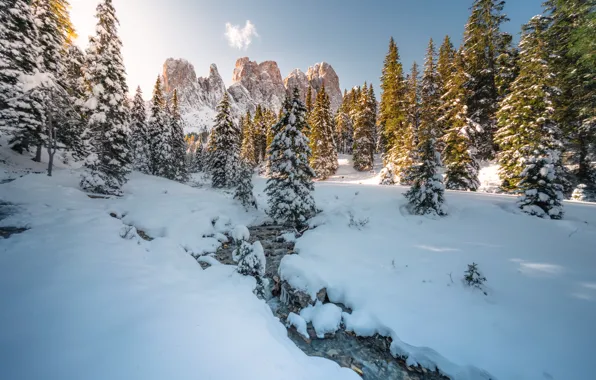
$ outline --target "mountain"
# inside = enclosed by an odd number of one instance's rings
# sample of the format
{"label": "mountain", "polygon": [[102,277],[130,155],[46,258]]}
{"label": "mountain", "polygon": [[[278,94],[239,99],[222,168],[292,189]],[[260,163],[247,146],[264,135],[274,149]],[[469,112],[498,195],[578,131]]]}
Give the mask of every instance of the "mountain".
{"label": "mountain", "polygon": [[252,61],[247,57],[237,59],[232,78],[232,85],[227,88],[215,64],[211,65],[208,77],[197,77],[194,67],[191,63],[184,59],[167,59],[163,66],[164,91],[170,96],[177,88],[180,104],[180,110],[186,125],[185,129],[186,133],[209,130],[212,126],[218,104],[226,91],[230,94],[233,113],[237,117],[249,111],[254,114],[257,105],[279,112],[287,93],[295,87],[299,88],[303,101],[309,84],[312,86],[314,95],[324,83],[330,98],[333,112],[341,105],[342,95],[339,85],[339,79],[332,66],[324,62],[310,67],[305,75],[300,69],[293,70],[284,80],[276,61],[266,61],[259,63]]}

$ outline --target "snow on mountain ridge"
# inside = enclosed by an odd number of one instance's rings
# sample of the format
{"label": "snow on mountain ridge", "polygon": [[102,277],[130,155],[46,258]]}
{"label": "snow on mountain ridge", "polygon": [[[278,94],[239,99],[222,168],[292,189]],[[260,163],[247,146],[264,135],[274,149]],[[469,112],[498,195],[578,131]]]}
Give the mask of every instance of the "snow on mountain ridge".
{"label": "snow on mountain ridge", "polygon": [[237,59],[233,74],[233,84],[227,88],[215,64],[211,64],[208,77],[197,77],[194,67],[190,62],[184,59],[167,58],[163,66],[164,91],[170,96],[177,88],[180,105],[180,110],[186,125],[185,129],[186,133],[203,131],[211,129],[218,104],[226,91],[229,95],[234,116],[238,117],[249,111],[254,114],[257,104],[278,112],[282,105],[288,90],[298,87],[304,100],[309,83],[313,88],[314,95],[324,83],[330,98],[333,112],[341,105],[342,96],[339,84],[339,79],[332,66],[325,62],[315,64],[309,68],[306,74],[297,68],[283,80],[279,67],[275,61],[264,61],[260,63],[251,60],[247,57]]}

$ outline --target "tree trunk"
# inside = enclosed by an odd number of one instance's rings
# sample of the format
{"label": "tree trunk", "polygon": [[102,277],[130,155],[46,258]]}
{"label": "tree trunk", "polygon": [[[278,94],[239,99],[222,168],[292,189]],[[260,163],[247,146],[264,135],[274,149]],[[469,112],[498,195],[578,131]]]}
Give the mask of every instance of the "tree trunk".
{"label": "tree trunk", "polygon": [[42,144],[38,144],[36,147],[36,154],[34,160],[36,162],[41,162],[42,146]]}
{"label": "tree trunk", "polygon": [[48,139],[47,150],[49,158],[48,163],[48,176],[52,176],[53,165],[54,157],[56,150],[54,146],[55,142],[55,136],[53,124],[52,112],[48,111],[47,127],[48,131]]}

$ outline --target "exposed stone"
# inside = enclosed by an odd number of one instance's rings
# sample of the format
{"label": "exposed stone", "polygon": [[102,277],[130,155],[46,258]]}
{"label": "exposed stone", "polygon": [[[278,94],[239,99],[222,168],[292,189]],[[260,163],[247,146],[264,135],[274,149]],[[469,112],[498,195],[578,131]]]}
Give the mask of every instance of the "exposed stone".
{"label": "exposed stone", "polygon": [[292,91],[296,86],[300,92],[302,99],[304,102],[309,84],[312,88],[313,92],[313,99],[324,84],[326,91],[330,98],[331,108],[332,112],[336,112],[341,105],[343,97],[340,87],[339,78],[332,66],[325,62],[321,62],[309,67],[306,74],[299,69],[294,70],[285,78],[284,83],[288,91]]}
{"label": "exposed stone", "polygon": [[[238,87],[239,84],[246,89],[252,102],[243,103],[244,111],[249,110],[254,111],[252,108],[259,104],[276,112],[281,108],[286,94],[284,85],[280,70],[276,62],[272,61],[266,61],[259,63],[252,61],[247,57],[237,59],[232,79],[233,83],[232,87]],[[236,90],[231,92],[235,95],[240,92]],[[239,99],[234,99],[239,103]]]}

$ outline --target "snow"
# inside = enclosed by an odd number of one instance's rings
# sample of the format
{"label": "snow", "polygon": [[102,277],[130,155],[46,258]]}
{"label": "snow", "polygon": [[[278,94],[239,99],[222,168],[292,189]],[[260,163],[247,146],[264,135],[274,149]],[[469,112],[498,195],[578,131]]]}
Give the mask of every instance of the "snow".
{"label": "snow", "polygon": [[302,310],[301,309],[300,316],[308,323],[312,323],[316,333],[317,337],[321,339],[325,337],[325,334],[333,334],[339,329],[342,318],[342,309],[336,305],[331,303],[324,304],[319,301],[314,306],[310,305]]}
{"label": "snow", "polygon": [[293,326],[296,330],[299,333],[304,337],[308,339],[310,338],[310,337],[307,331],[307,323],[304,318],[299,315],[292,312],[290,312],[287,318],[287,325],[288,327]]}
{"label": "snow", "polygon": [[[393,351],[431,369],[435,366],[455,380],[492,378],[503,379],[579,379],[592,377],[591,359],[596,352],[596,331],[593,326],[596,312],[596,257],[593,250],[596,237],[596,205],[565,202],[565,219],[558,221],[541,219],[523,214],[517,207],[515,197],[503,195],[447,191],[446,198],[450,206],[450,215],[439,220],[409,215],[405,210],[404,186],[359,186],[355,183],[369,183],[375,174],[355,173],[344,161],[340,171],[345,178],[316,183],[315,200],[324,212],[316,217],[318,228],[307,231],[297,242],[296,250],[300,255],[285,257],[279,270],[295,284],[311,293],[325,286],[330,301],[343,304],[354,311],[350,316],[343,314],[347,329],[366,336],[376,332],[393,337]],[[474,261],[487,279],[485,286],[487,294],[462,284],[464,270]],[[361,231],[349,227],[349,213],[370,221]]]}
{"label": "snow", "polygon": [[234,229],[232,233],[232,238],[236,241],[240,241],[244,240],[248,241],[250,237],[250,233],[247,227],[243,225],[237,225]]}
{"label": "snow", "polygon": [[[0,379],[223,379],[360,379],[356,373],[325,359],[307,356],[288,339],[285,322],[307,337],[306,325],[311,322],[318,337],[336,331],[341,325],[360,336],[392,336],[391,352],[407,358],[407,364],[437,368],[455,380],[502,379],[592,379],[591,361],[596,351],[596,255],[596,204],[565,202],[564,220],[541,219],[524,214],[516,206],[516,197],[493,194],[446,191],[450,215],[438,220],[406,214],[403,186],[378,186],[379,159],[372,174],[353,171],[349,157],[341,156],[339,173],[327,181],[316,183],[315,200],[323,212],[309,222],[317,226],[296,239],[295,253],[282,258],[279,277],[313,297],[324,287],[331,303],[312,305],[280,322],[265,303],[254,296],[255,279],[238,274],[235,266],[219,264],[212,255],[226,240],[224,234],[235,234],[238,226],[257,225],[268,219],[263,212],[267,199],[262,193],[266,179],[255,178],[255,190],[261,211],[246,212],[225,192],[193,187],[133,172],[121,198],[91,199],[79,189],[80,169],[59,159],[53,178],[44,174],[46,165],[9,151],[4,143],[0,153],[0,201],[14,204],[0,210],[0,226],[27,227],[28,231],[0,240],[0,326]],[[483,291],[463,285],[464,270],[474,261],[487,280]],[[350,226],[351,221],[368,221],[363,229]],[[497,170],[494,165],[485,167],[488,179]],[[193,256],[212,266],[203,271]],[[333,303],[343,303],[352,312],[345,312]],[[155,240],[144,241],[142,232]]]}
{"label": "snow", "polygon": [[[218,229],[239,224],[249,225],[262,216],[256,212],[246,213],[223,193],[192,188],[166,180],[134,173],[121,198],[91,199],[78,189],[79,170],[57,169],[53,177],[31,174],[0,186],[1,201],[17,204],[15,213],[0,221],[2,226],[28,226],[30,230],[0,241],[0,323],[7,328],[0,329],[0,379],[166,379],[343,379],[359,379],[357,374],[328,360],[308,357],[289,340],[286,329],[273,315],[268,306],[253,295],[254,279],[236,274],[234,266],[216,265],[203,271],[187,250],[197,253],[219,244],[216,239],[205,237],[217,232],[211,221],[218,216],[222,223]],[[139,239],[132,228],[126,239],[120,234],[127,224],[155,238],[152,242]]]}

